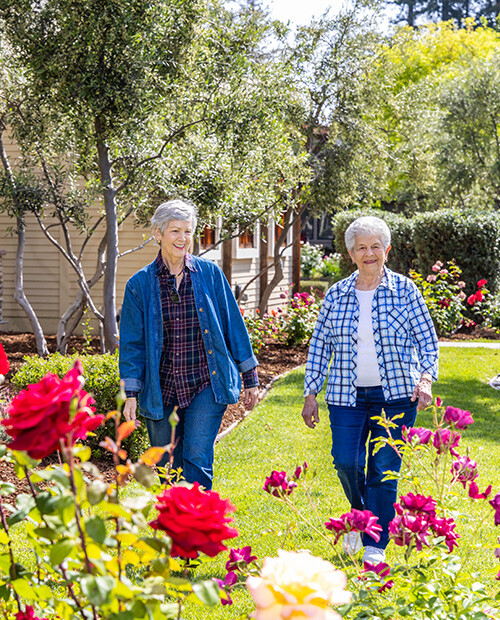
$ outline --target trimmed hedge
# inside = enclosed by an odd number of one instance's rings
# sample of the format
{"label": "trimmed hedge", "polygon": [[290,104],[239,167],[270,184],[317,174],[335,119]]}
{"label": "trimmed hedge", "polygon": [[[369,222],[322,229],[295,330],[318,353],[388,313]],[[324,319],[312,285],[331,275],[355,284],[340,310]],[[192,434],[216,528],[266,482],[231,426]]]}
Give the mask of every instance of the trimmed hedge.
{"label": "trimmed hedge", "polygon": [[[92,355],[77,354],[70,356],[66,356],[56,353],[44,358],[33,356],[24,356],[22,366],[12,379],[12,383],[19,389],[25,389],[29,384],[36,383],[48,373],[53,373],[62,378],[73,365],[78,357],[82,362],[85,381],[84,389],[93,396],[96,402],[96,413],[104,414],[117,408],[116,397],[120,390],[120,384],[118,368],[118,353],[114,354]],[[149,447],[146,425],[142,423],[140,427],[124,440],[123,446],[134,461]],[[95,457],[105,456],[99,445],[106,435],[115,438],[114,422],[110,420],[94,430],[95,436],[88,437],[85,443],[91,447],[93,453]]]}
{"label": "trimmed hedge", "polygon": [[488,288],[493,294],[500,289],[500,214],[490,211],[454,210],[442,210],[417,214],[412,218],[378,210],[361,210],[342,212],[336,215],[333,220],[333,231],[337,250],[342,256],[340,265],[343,277],[347,277],[355,268],[347,253],[343,236],[350,223],[360,216],[373,215],[384,219],[391,230],[392,246],[388,260],[388,266],[395,271],[406,275],[412,267],[424,275],[431,272],[432,265],[438,260],[445,262],[455,258],[456,263],[462,270],[468,293],[475,291],[475,285],[478,280],[484,278],[488,279]]}
{"label": "trimmed hedge", "polygon": [[414,217],[413,241],[418,258],[417,268],[422,273],[429,273],[436,259],[445,262],[453,259],[462,270],[462,277],[467,285],[466,292],[471,293],[476,290],[476,282],[483,277],[489,281],[487,287],[493,294],[500,289],[500,215],[494,212],[480,212],[472,210],[463,211],[457,210],[442,210],[431,213],[422,213]]}

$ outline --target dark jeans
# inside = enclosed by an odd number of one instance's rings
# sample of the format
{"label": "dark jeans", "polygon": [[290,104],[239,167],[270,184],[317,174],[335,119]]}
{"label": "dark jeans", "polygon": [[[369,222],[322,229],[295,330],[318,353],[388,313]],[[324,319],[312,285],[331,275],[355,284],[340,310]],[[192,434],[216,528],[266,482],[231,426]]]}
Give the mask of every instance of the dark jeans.
{"label": "dark jeans", "polygon": [[393,505],[397,498],[397,480],[383,480],[387,471],[399,471],[401,464],[400,458],[391,447],[385,446],[374,455],[371,442],[367,445],[367,440],[370,434],[370,440],[380,436],[387,436],[386,431],[371,418],[384,410],[388,419],[397,414],[404,413],[403,417],[396,420],[397,428],[391,430],[391,434],[394,439],[401,439],[401,426],[411,427],[415,423],[417,403],[407,398],[386,401],[381,386],[358,388],[356,406],[352,407],[329,405],[332,440],[332,455],[335,468],[351,508],[370,511],[379,518],[378,522],[383,529],[379,543],[365,533],[362,537],[363,544],[385,549],[389,541],[388,526],[395,513]]}
{"label": "dark jeans", "polygon": [[[173,469],[182,468],[185,480],[192,483],[197,481],[201,485],[207,489],[212,489],[214,450],[214,443],[225,411],[227,406],[216,403],[212,388],[208,386],[194,398],[185,409],[177,408],[179,420],[175,430],[175,436],[178,442],[174,451]],[[171,442],[171,427],[168,419],[175,406],[164,406],[164,418],[157,420],[146,419],[147,428],[151,446],[163,446]],[[170,456],[166,452],[158,466],[165,466]]]}

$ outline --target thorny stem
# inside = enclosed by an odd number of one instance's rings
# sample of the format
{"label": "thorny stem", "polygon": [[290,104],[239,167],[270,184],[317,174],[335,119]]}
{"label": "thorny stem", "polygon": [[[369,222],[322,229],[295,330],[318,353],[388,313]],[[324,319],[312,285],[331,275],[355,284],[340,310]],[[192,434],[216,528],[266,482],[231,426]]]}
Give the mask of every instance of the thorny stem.
{"label": "thorny stem", "polygon": [[[17,572],[15,560],[13,551],[12,546],[12,541],[10,535],[8,545],[11,567],[11,575],[13,581],[17,578]],[[2,525],[7,535],[9,535],[9,529],[3,508],[2,499],[0,494],[0,517]],[[19,610],[20,611],[22,610],[21,605],[21,601],[19,596],[15,590],[13,590]]]}
{"label": "thorny stem", "polygon": [[[59,568],[63,577],[67,583],[67,588],[70,596],[75,603],[83,620],[87,620],[87,618],[83,611],[83,608],[74,591],[72,583],[69,581],[66,570],[62,564],[59,564],[58,568]],[[32,482],[30,476],[29,470],[24,466],[24,470],[31,492],[33,497],[36,501],[37,496],[36,491]],[[47,527],[47,523],[43,514],[41,516],[43,522]],[[50,541],[51,546],[55,542]]]}
{"label": "thorny stem", "polygon": [[[91,564],[88,555],[85,537],[82,527],[80,517],[81,519],[81,508],[78,499],[77,491],[74,476],[74,460],[71,448],[66,449],[66,448],[62,440],[60,440],[61,452],[64,456],[69,468],[69,477],[71,488],[75,501],[75,520],[79,533],[82,544],[82,550],[84,555],[87,574],[92,574]],[[96,609],[94,605],[91,605],[94,620],[98,618]],[[70,445],[71,443],[71,437],[68,437]]]}
{"label": "thorny stem", "polygon": [[283,496],[282,500],[295,512],[295,514],[299,517],[321,537],[335,552],[345,568],[346,568],[346,564],[341,555],[337,549],[336,545],[319,529],[302,513],[298,510],[296,506],[291,502],[289,498]]}

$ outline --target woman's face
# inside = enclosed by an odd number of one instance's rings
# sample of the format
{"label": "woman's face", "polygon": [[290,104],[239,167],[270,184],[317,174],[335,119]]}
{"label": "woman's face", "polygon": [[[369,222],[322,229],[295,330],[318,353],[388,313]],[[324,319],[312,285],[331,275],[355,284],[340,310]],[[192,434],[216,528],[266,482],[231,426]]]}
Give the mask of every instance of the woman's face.
{"label": "woman's face", "polygon": [[185,254],[189,251],[191,245],[194,232],[192,222],[188,221],[172,220],[167,225],[162,234],[159,229],[155,229],[154,234],[155,238],[160,244],[162,256],[172,262],[176,262],[184,258]]}
{"label": "woman's face", "polygon": [[352,251],[348,250],[351,258],[358,268],[361,273],[367,275],[374,275],[381,272],[391,246],[385,250],[382,240],[376,235],[367,235],[357,235],[355,238],[355,243]]}

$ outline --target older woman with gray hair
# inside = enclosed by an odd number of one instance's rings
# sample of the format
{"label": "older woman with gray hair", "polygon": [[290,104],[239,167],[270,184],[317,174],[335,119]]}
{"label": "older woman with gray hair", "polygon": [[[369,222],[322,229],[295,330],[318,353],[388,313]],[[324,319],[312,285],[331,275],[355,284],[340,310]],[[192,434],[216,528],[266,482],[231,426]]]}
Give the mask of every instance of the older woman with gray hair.
{"label": "older woman with gray hair", "polygon": [[[127,398],[123,409],[126,420],[134,420],[138,412],[145,418],[151,446],[167,446],[171,437],[170,415],[176,406],[179,422],[176,427],[176,444],[173,456],[173,469],[182,468],[184,478],[189,482],[197,482],[208,490],[212,487],[214,450],[214,443],[227,405],[238,402],[241,388],[240,372],[243,377],[245,407],[252,410],[258,399],[257,360],[252,351],[248,334],[237,303],[222,270],[212,262],[189,253],[197,222],[195,206],[180,200],[172,200],[157,207],[151,222],[154,236],[160,247],[156,260],[139,271],[127,283],[123,304],[120,325],[119,367]],[[159,465],[164,466],[169,456],[167,452]]]}
{"label": "older woman with gray hair", "polygon": [[334,466],[352,509],[371,511],[379,520],[382,530],[379,541],[365,533],[351,532],[344,537],[343,546],[345,552],[355,553],[365,546],[363,560],[375,564],[385,559],[385,548],[389,542],[388,526],[394,515],[393,505],[397,498],[397,480],[384,480],[387,471],[399,471],[401,463],[398,454],[387,445],[373,454],[367,439],[372,442],[387,433],[372,417],[380,416],[383,409],[388,418],[401,414],[391,432],[394,439],[402,439],[402,426],[413,427],[417,411],[430,405],[432,401],[431,382],[437,379],[438,363],[438,341],[432,321],[422,296],[411,280],[388,269],[385,265],[390,248],[391,236],[387,223],[376,217],[360,217],[349,226],[345,234],[345,241],[350,256],[357,269],[351,276],[334,284],[326,294],[310,344],[305,375],[303,418],[307,426],[314,428],[319,421],[317,396],[328,374],[325,399],[329,410],[332,436],[332,453]]}

